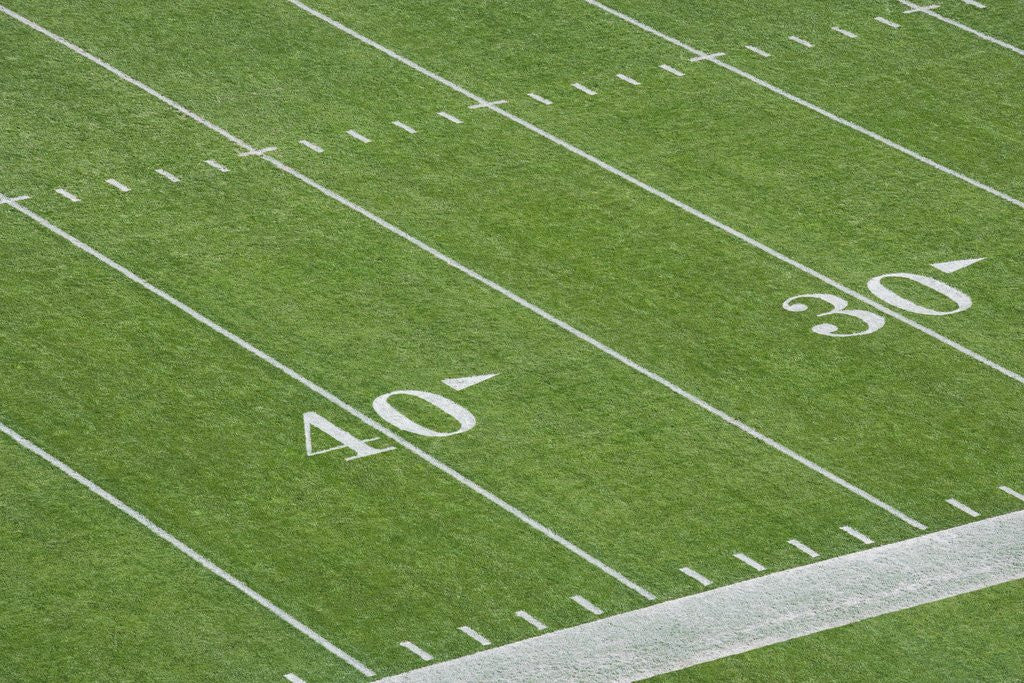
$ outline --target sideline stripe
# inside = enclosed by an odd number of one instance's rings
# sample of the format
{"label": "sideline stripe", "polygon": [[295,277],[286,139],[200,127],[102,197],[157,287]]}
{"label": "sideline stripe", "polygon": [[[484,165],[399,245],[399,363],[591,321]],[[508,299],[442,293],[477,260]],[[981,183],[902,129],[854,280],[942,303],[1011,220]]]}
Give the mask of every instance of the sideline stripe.
{"label": "sideline stripe", "polygon": [[1024,57],[1024,49],[1016,46],[1005,41],[985,33],[953,19],[937,13],[933,8],[939,6],[920,6],[907,0],[899,0],[901,4],[909,8],[904,14],[920,13],[936,19],[961,30],[969,33],[981,39],[1013,52]]}
{"label": "sideline stripe", "polygon": [[[7,200],[13,208],[185,313],[287,375],[436,468],[646,599],[655,601],[656,595],[482,486],[342,400],[332,393],[129,270],[15,201]],[[466,267],[362,207],[354,203],[267,154],[258,154],[260,158],[332,199],[398,235],[444,262],[508,297],[532,311],[570,330],[575,330],[530,303]],[[172,108],[228,139],[246,151],[257,152],[257,148],[219,127],[56,34],[0,5],[1,12],[34,29],[160,100]],[[583,333],[576,331],[576,335],[589,340]],[[7,199],[0,195],[0,205]]]}
{"label": "sideline stripe", "polygon": [[229,573],[124,502],[0,421],[0,431],[29,451],[33,453],[144,527],[201,566],[233,587],[338,658],[344,661],[368,677],[374,677],[376,673],[361,662],[337,647],[313,630]]}
{"label": "sideline stripe", "polygon": [[523,682],[639,680],[867,619],[1024,578],[1024,512],[1018,512],[779,572],[558,631],[399,675],[383,680],[410,683],[504,680]]}

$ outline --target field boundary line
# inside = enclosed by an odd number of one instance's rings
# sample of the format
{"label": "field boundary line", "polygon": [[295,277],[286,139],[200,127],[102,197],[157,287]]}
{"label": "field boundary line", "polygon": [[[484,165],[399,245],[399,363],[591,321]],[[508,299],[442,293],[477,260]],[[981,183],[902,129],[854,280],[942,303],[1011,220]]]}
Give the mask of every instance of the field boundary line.
{"label": "field boundary line", "polygon": [[588,680],[616,681],[639,680],[880,616],[1014,581],[1024,578],[1024,510],[882,546],[809,564],[553,632],[383,679],[397,683],[447,683],[464,681],[503,680],[543,683]]}
{"label": "field boundary line", "polygon": [[1024,57],[1024,49],[976,29],[956,20],[938,13],[934,9],[939,5],[931,6],[922,6],[908,0],[898,0],[901,4],[909,8],[904,14],[920,13],[938,20],[975,36],[981,39],[1013,52]]}
{"label": "field boundary line", "polygon": [[1024,209],[1024,202],[1004,192],[938,162],[895,141],[825,109],[785,90],[746,71],[724,61],[718,55],[709,55],[616,9],[595,0],[581,0],[588,4],[690,53],[729,71],[792,102],[808,109],[832,121],[864,135],[903,154],[974,187],[982,190],[1019,208]]}
{"label": "field boundary line", "polygon": [[[882,500],[687,391],[564,321],[452,258],[373,213],[269,155],[261,153],[257,156],[331,199],[356,212],[450,266],[625,365],[789,458],[797,462],[918,530],[927,529],[925,525]],[[0,5],[0,11],[46,36],[133,85],[153,95],[169,106],[251,152],[261,151],[181,105],[40,25]],[[654,599],[652,594],[544,527],[544,533],[648,599]],[[416,454],[460,481],[469,479],[417,449]],[[341,401],[296,373],[292,376],[311,388],[332,401]],[[524,521],[531,519],[495,496],[493,501],[501,507],[508,506]],[[95,255],[99,253],[58,229],[58,233]],[[45,220],[14,202],[14,208],[37,221]],[[476,491],[486,497],[493,495],[470,481]],[[371,420],[367,424],[381,430],[382,426]],[[486,106],[502,111],[494,103],[484,102]],[[123,268],[100,254],[113,267]],[[537,523],[531,520],[526,522],[532,526]],[[409,442],[395,439],[404,445]]]}
{"label": "field boundary line", "polygon": [[[503,109],[498,105],[439,75],[297,0],[284,0],[348,35],[476,102],[475,107],[488,109],[540,136],[623,180],[711,225],[802,272],[864,303],[954,349],[980,363],[1019,383],[1024,384],[1024,377],[953,340],[856,291],[742,232],[627,173],[574,145]],[[697,52],[703,61],[716,61],[718,57]],[[1024,208],[1024,202],[1006,197]],[[583,0],[593,4],[594,0]]]}
{"label": "field boundary line", "polygon": [[31,452],[138,523],[196,563],[234,588],[308,638],[367,677],[375,677],[375,672],[357,659],[339,648],[315,631],[252,588],[158,525],[140,512],[95,483],[56,457],[52,455],[5,424],[0,421],[0,431],[22,447]]}

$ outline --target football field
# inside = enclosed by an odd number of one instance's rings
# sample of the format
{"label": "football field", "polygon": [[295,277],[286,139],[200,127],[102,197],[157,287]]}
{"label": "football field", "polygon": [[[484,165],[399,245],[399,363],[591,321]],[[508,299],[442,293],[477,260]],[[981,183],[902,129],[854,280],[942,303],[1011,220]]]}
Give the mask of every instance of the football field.
{"label": "football field", "polygon": [[[1024,666],[1019,608],[1024,567],[1024,5],[1014,0],[737,2],[646,0],[276,0],[182,1],[0,0],[0,371],[0,681],[362,681],[404,674],[410,680],[634,680],[664,672],[671,680],[956,679],[1014,680]],[[618,652],[607,638],[618,623],[638,640]],[[564,671],[541,670],[534,655],[553,657]],[[685,638],[664,624],[690,624]]]}

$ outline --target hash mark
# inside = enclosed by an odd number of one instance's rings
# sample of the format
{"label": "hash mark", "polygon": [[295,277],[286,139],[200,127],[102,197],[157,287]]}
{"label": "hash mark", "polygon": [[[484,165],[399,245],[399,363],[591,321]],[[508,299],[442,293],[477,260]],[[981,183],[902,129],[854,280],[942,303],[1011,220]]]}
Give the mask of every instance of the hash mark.
{"label": "hash mark", "polygon": [[1000,486],[999,489],[1007,494],[1020,500],[1024,502],[1024,494],[1019,493],[1013,489],[1007,486]]}
{"label": "hash mark", "polygon": [[544,105],[551,105],[552,101],[534,93],[528,93],[528,97]]}
{"label": "hash mark", "polygon": [[300,140],[299,144],[317,153],[321,153],[325,150],[323,148],[307,140]]}
{"label": "hash mark", "polygon": [[72,193],[62,188],[55,189],[55,193],[74,203],[80,202],[82,200]]}
{"label": "hash mark", "polygon": [[745,48],[754,53],[762,57],[767,58],[772,56],[769,53],[755,46],[751,45],[746,45]]}
{"label": "hash mark", "polygon": [[703,587],[707,587],[712,585],[712,581],[698,572],[688,567],[680,567],[680,572],[693,579]]}
{"label": "hash mark", "polygon": [[603,610],[599,608],[587,599],[579,595],[574,595],[571,599],[587,611],[595,615],[599,616],[603,614]]}
{"label": "hash mark", "polygon": [[754,560],[745,554],[743,553],[737,553],[732,556],[751,567],[757,571],[762,572],[766,570],[765,566]]}
{"label": "hash mark", "polygon": [[441,117],[453,123],[458,124],[464,123],[462,120],[444,111],[441,111],[436,114]]}
{"label": "hash mark", "polygon": [[846,37],[850,38],[855,39],[859,37],[857,34],[834,25],[831,29],[836,32]]}
{"label": "hash mark", "polygon": [[637,86],[641,84],[634,79],[624,74],[618,73],[620,74],[616,74],[616,77],[625,82],[633,86]]}
{"label": "hash mark", "polygon": [[813,559],[820,557],[819,553],[818,553],[808,546],[796,539],[790,539],[788,543],[805,554]]}
{"label": "hash mark", "polygon": [[432,655],[410,641],[401,641],[400,645],[414,654],[424,661],[430,661],[434,658]]}
{"label": "hash mark", "polygon": [[900,28],[900,24],[883,17],[877,16],[875,20],[883,24],[892,28],[896,29]]}
{"label": "hash mark", "polygon": [[589,96],[597,95],[596,91],[595,91],[579,83],[573,83],[572,87]]}
{"label": "hash mark", "polygon": [[117,189],[121,192],[126,193],[131,191],[131,189],[122,183],[115,179],[111,178],[104,181],[108,184]]}
{"label": "hash mark", "polygon": [[671,66],[666,64],[661,64],[660,68],[669,73],[675,76],[680,77],[684,76],[684,73],[675,68]]}
{"label": "hash mark", "polygon": [[515,613],[515,615],[524,620],[538,630],[543,630],[548,629],[546,625],[525,611],[521,610]]}
{"label": "hash mark", "polygon": [[469,626],[462,626],[458,628],[458,630],[471,638],[481,645],[486,647],[491,645],[491,641]]}
{"label": "hash mark", "polygon": [[401,129],[411,134],[415,134],[417,131],[410,126],[398,120],[392,122],[392,124]]}
{"label": "hash mark", "polygon": [[970,507],[954,498],[951,498],[944,501],[953,507],[963,512],[972,517],[978,518],[982,515]]}
{"label": "hash mark", "polygon": [[212,159],[209,159],[204,162],[211,167],[223,173],[228,173],[229,169],[218,161]]}
{"label": "hash mark", "polygon": [[359,141],[365,143],[370,143],[371,141],[370,139],[362,135],[354,130],[348,130],[347,134]]}
{"label": "hash mark", "polygon": [[868,545],[875,543],[871,538],[851,526],[844,526],[840,529],[852,537],[862,542],[863,544]]}
{"label": "hash mark", "polygon": [[798,36],[792,35],[788,39],[807,48],[812,48],[815,46],[808,41]]}
{"label": "hash mark", "polygon": [[180,183],[180,178],[173,174],[163,169],[155,169],[155,173],[163,177],[172,183]]}

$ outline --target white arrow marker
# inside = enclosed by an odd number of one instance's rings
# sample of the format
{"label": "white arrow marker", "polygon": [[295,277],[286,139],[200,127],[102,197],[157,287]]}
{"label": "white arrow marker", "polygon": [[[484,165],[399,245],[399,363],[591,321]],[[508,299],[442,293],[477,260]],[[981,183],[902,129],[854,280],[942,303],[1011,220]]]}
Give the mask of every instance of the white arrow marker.
{"label": "white arrow marker", "polygon": [[489,374],[457,378],[453,378],[442,380],[443,384],[457,391],[461,391],[488,380],[496,376],[497,372],[493,374]]}
{"label": "white arrow marker", "polygon": [[945,273],[952,273],[958,271],[981,261],[985,260],[985,258],[976,258],[974,259],[968,259],[943,262],[931,264],[931,266]]}

